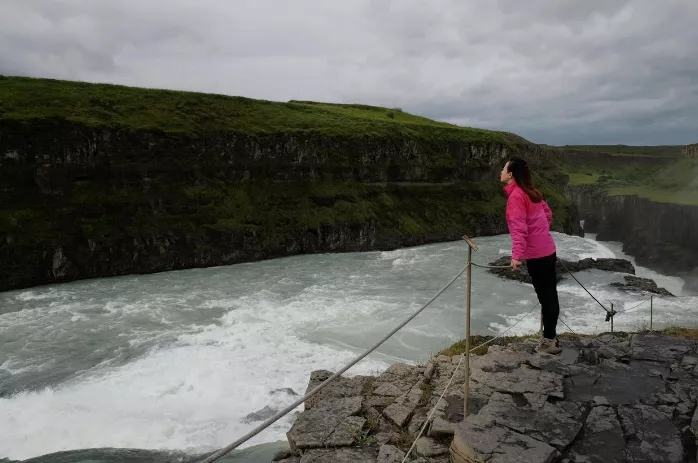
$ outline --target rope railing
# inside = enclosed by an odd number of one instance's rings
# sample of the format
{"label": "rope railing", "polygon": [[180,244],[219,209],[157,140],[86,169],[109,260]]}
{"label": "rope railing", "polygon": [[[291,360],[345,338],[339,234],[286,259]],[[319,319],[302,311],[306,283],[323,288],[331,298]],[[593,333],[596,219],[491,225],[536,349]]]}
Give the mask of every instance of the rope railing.
{"label": "rope railing", "polygon": [[[422,306],[389,332],[383,338],[367,349],[309,392],[243,436],[199,461],[199,463],[212,463],[258,434],[289,413],[319,392],[329,384],[370,354],[427,308],[442,294],[455,283],[457,279],[467,271],[466,306],[466,351],[461,358],[453,374],[413,443],[403,460],[404,463],[415,445],[418,438],[424,431],[464,359],[466,370],[469,374],[469,357],[472,351],[489,344],[501,338],[533,312],[533,310],[541,304],[536,304],[532,309],[521,317],[512,325],[499,335],[473,348],[470,345],[470,315],[471,267],[476,267],[488,269],[501,269],[512,268],[508,265],[498,266],[478,264],[472,261],[472,252],[479,248],[466,236],[462,237],[468,243],[468,263],[447,284]],[[606,321],[611,321],[611,331],[613,331],[613,317],[616,313],[611,304],[611,310],[607,309],[572,273],[561,260],[559,261],[572,277],[607,313]],[[467,374],[464,386],[464,417],[467,416],[468,405],[469,375]],[[557,317],[573,334],[577,335],[562,318]],[[635,308],[647,301],[641,301]]]}
{"label": "rope railing", "polygon": [[576,278],[562,260],[558,258],[558,260],[569,274],[584,290],[600,306],[606,311],[606,321],[612,321],[612,317],[617,313],[613,310],[613,306],[610,311]]}
{"label": "rope railing", "polygon": [[[414,448],[418,439],[421,437],[430,421],[439,404],[448,390],[466,354],[461,354],[461,358],[458,363],[438,400],[430,412],[428,416],[411,446],[406,453],[405,457],[403,458],[402,463],[406,462],[411,452]],[[476,347],[471,349],[467,354],[471,353],[476,350],[493,342],[505,336],[508,332],[519,324],[525,318],[530,315],[539,304],[537,304],[528,312],[521,317],[512,325],[503,332],[489,340],[480,344]]]}
{"label": "rope railing", "polygon": [[199,462],[201,463],[209,463],[214,462],[271,425],[313,396],[334,380],[372,352],[429,306],[435,300],[453,284],[469,267],[467,264],[456,276],[426,303],[391,331],[379,341],[336,372],[308,393],[264,422],[248,433],[227,446],[219,450]]}
{"label": "rope railing", "polygon": [[507,269],[511,268],[511,265],[499,265],[501,266],[487,265],[479,264],[471,261],[471,265],[477,267],[487,269]]}

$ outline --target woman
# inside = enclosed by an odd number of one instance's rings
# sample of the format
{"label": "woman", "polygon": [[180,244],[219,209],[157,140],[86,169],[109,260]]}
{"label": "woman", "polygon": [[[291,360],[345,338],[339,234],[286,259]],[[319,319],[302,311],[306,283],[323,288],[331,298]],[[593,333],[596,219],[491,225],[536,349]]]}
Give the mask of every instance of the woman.
{"label": "woman", "polygon": [[550,232],[550,225],[552,218],[552,212],[542,197],[541,192],[533,185],[528,164],[521,158],[512,158],[506,163],[499,179],[506,185],[504,189],[507,196],[506,217],[508,226],[512,239],[512,253],[511,266],[514,271],[526,261],[533,285],[542,308],[543,328],[543,337],[539,346],[539,351],[556,355],[562,350],[556,346],[556,327],[559,314],[559,304],[556,286],[556,246]]}

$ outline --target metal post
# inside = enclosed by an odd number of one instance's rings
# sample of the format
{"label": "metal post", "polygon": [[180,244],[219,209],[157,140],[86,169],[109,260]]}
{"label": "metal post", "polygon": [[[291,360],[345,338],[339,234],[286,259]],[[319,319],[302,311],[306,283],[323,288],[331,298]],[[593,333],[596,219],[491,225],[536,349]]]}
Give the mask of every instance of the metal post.
{"label": "metal post", "polygon": [[[614,321],[613,314],[610,318],[611,328],[611,333],[615,332],[614,331]],[[613,307],[614,307],[613,303],[611,303],[611,313],[614,313]]]}
{"label": "metal post", "polygon": [[653,329],[653,295],[651,295],[650,300],[650,331],[654,330]]}
{"label": "metal post", "polygon": [[465,370],[464,393],[464,420],[468,415],[468,400],[469,390],[470,370],[469,366],[470,350],[470,320],[471,298],[471,277],[472,247],[468,246],[467,286],[466,291],[466,349]]}

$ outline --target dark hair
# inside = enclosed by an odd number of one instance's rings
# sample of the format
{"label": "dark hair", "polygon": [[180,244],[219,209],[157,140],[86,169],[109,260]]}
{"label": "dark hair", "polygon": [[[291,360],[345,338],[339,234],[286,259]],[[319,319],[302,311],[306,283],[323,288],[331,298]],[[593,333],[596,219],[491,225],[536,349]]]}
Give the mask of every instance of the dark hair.
{"label": "dark hair", "polygon": [[529,167],[526,161],[520,158],[514,157],[509,160],[508,170],[512,175],[518,186],[524,190],[533,203],[539,203],[543,198],[542,193],[537,189],[535,187],[532,181]]}

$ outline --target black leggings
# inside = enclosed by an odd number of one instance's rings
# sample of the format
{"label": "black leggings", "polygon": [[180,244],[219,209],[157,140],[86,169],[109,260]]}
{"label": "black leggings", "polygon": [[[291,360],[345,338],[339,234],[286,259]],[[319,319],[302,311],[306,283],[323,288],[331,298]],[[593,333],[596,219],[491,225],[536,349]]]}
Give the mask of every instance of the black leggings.
{"label": "black leggings", "polygon": [[543,336],[548,339],[554,339],[556,336],[556,327],[559,314],[559,304],[557,291],[556,268],[556,252],[545,257],[530,259],[526,261],[528,271],[532,279],[532,282],[542,309],[543,327]]}

